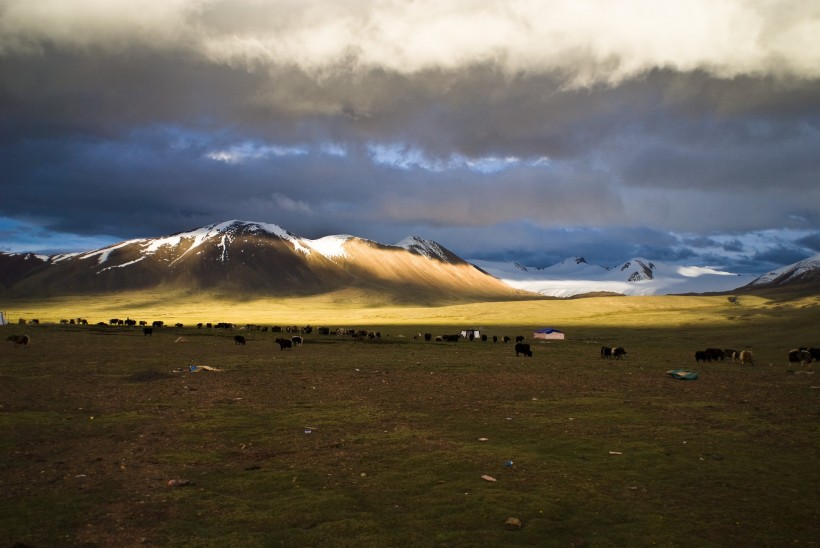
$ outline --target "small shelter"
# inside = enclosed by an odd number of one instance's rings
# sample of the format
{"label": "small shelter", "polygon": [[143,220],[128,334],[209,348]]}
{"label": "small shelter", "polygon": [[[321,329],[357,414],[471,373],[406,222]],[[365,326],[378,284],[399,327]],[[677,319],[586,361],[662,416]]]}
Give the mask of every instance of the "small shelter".
{"label": "small shelter", "polygon": [[561,340],[565,339],[565,334],[557,329],[551,328],[543,328],[534,331],[533,336],[534,339],[544,339]]}
{"label": "small shelter", "polygon": [[8,323],[6,318],[6,314],[4,312],[0,312],[0,326],[5,325]]}

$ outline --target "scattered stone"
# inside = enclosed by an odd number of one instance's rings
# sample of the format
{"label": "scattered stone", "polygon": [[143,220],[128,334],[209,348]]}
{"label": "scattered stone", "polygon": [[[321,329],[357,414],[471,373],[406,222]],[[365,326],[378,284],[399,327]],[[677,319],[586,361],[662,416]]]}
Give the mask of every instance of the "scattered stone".
{"label": "scattered stone", "polygon": [[494,478],[488,475],[482,475],[481,478],[482,479],[489,482],[495,482],[498,481]]}
{"label": "scattered stone", "polygon": [[521,520],[513,517],[509,517],[505,522],[505,528],[511,531],[520,530],[523,525]]}
{"label": "scattered stone", "polygon": [[192,484],[192,482],[188,480],[184,479],[172,479],[167,482],[167,486],[173,487],[177,487],[188,486]]}

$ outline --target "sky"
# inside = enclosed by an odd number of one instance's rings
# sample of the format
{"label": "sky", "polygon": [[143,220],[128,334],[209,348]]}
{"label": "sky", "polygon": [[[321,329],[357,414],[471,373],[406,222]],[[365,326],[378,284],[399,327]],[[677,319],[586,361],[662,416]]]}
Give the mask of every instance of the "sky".
{"label": "sky", "polygon": [[0,251],[49,253],[88,250],[128,239],[166,235],[232,219],[272,223],[307,239],[346,233],[391,245],[413,234],[437,242],[465,258],[548,266],[571,256],[583,256],[592,264],[614,265],[634,257],[760,274],[820,252],[820,2],[801,0],[540,0],[351,0],[142,0],[0,0]]}

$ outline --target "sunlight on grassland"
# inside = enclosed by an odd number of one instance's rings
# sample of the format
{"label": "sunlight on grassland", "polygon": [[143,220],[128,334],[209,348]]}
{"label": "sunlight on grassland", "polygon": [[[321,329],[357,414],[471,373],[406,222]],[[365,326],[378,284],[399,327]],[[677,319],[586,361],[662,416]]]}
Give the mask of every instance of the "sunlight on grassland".
{"label": "sunlight on grassland", "polygon": [[90,323],[107,322],[112,319],[162,320],[166,323],[230,322],[236,324],[282,324],[313,325],[328,324],[381,325],[510,325],[535,326],[550,325],[566,327],[580,325],[635,327],[672,327],[693,324],[721,324],[776,316],[784,307],[796,312],[800,310],[810,313],[818,309],[819,297],[809,297],[784,303],[755,296],[743,296],[735,304],[724,296],[601,297],[565,300],[536,300],[453,304],[440,306],[374,305],[364,295],[341,293],[310,297],[230,301],[206,294],[176,294],[141,292],[91,298],[61,298],[23,303],[6,303],[4,307],[11,321],[37,319],[41,322],[58,322],[65,319],[84,318]]}

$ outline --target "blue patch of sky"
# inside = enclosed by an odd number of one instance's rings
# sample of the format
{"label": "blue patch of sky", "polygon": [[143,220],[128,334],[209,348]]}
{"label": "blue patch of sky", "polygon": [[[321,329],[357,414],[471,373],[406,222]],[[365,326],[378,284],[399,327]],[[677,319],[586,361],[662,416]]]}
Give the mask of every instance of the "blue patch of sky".
{"label": "blue patch of sky", "polygon": [[235,164],[242,163],[249,160],[254,160],[272,157],[282,157],[305,156],[311,151],[307,146],[301,145],[292,146],[264,145],[248,141],[222,149],[209,152],[205,155],[210,159],[230,164]]}
{"label": "blue patch of sky", "polygon": [[324,155],[340,158],[346,157],[348,153],[347,148],[337,143],[331,142],[324,142],[316,146],[305,144],[281,145],[269,144],[248,140],[227,147],[208,151],[204,156],[210,159],[230,164],[239,164],[249,161],[271,158],[300,157],[311,155],[317,152]]}
{"label": "blue patch of sky", "polygon": [[[419,169],[431,172],[440,172],[463,169],[484,174],[493,174],[516,168],[527,167],[546,167],[552,164],[546,156],[524,158],[516,156],[495,156],[471,157],[455,153],[443,158],[436,158],[417,148],[400,143],[371,143],[366,146],[367,155],[372,163],[400,170],[408,170]],[[209,151],[204,157],[229,164],[239,164],[249,161],[271,158],[296,157],[318,153],[323,155],[340,158],[348,157],[349,150],[344,146],[334,142],[324,142],[314,146],[305,144],[287,145],[274,145],[248,140],[230,146]]]}
{"label": "blue patch of sky", "polygon": [[432,172],[440,172],[459,169],[464,169],[485,174],[492,174],[519,167],[541,167],[550,166],[548,157],[522,158],[515,156],[496,156],[470,157],[455,153],[445,158],[436,158],[427,154],[422,150],[399,143],[381,144],[371,143],[366,147],[373,163],[402,170],[421,169]]}
{"label": "blue patch of sky", "polygon": [[87,236],[63,232],[54,232],[44,229],[40,226],[26,221],[0,216],[0,251],[10,253],[31,253],[48,255],[71,252],[80,252],[105,247],[123,240],[115,236],[99,235]]}

